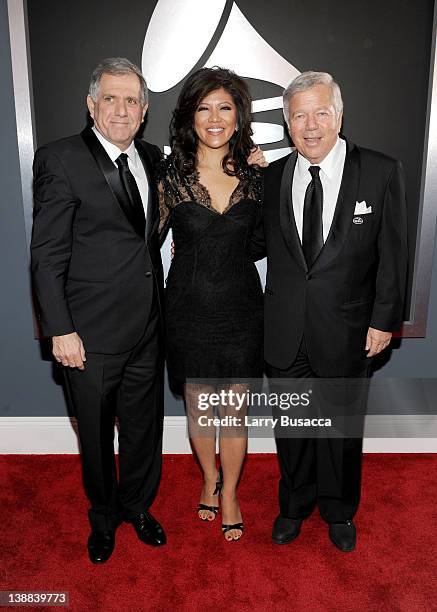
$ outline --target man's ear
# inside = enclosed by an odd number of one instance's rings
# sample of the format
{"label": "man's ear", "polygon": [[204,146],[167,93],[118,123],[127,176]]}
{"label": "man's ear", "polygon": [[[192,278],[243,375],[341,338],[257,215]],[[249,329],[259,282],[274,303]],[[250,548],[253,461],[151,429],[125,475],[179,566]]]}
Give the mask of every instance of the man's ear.
{"label": "man's ear", "polygon": [[144,121],[144,118],[149,106],[147,102],[143,107],[142,117],[142,121]]}
{"label": "man's ear", "polygon": [[95,104],[93,100],[90,95],[87,95],[87,99],[86,100],[88,109],[91,116],[94,120],[94,110]]}
{"label": "man's ear", "polygon": [[341,130],[342,124],[343,115],[343,111],[341,111],[338,117],[337,129],[337,133],[339,134]]}

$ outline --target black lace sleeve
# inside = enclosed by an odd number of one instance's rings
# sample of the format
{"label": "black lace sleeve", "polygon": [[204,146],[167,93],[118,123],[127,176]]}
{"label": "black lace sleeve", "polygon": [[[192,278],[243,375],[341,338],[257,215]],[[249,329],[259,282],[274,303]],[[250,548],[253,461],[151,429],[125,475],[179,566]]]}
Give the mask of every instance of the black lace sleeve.
{"label": "black lace sleeve", "polygon": [[263,170],[256,166],[251,166],[246,170],[244,171],[245,177],[247,181],[247,192],[246,196],[250,199],[262,204],[263,200],[264,192],[264,181]]}
{"label": "black lace sleeve", "polygon": [[180,198],[176,173],[175,169],[172,162],[171,157],[161,160],[157,166],[157,178],[158,182],[157,187],[159,203],[159,210],[160,216],[159,231],[160,239],[163,240],[170,226],[171,212]]}
{"label": "black lace sleeve", "polygon": [[264,173],[263,169],[256,167],[250,167],[248,171],[248,182],[247,184],[248,196],[259,204],[259,208],[257,220],[250,242],[250,249],[253,260],[256,261],[262,259],[266,256],[264,233],[263,229],[262,208],[264,193]]}
{"label": "black lace sleeve", "polygon": [[159,207],[159,214],[160,218],[159,227],[159,236],[162,243],[169,227],[170,215],[170,211],[167,205],[165,195],[166,171],[166,167],[167,163],[165,159],[161,159],[156,168],[157,184],[157,188]]}

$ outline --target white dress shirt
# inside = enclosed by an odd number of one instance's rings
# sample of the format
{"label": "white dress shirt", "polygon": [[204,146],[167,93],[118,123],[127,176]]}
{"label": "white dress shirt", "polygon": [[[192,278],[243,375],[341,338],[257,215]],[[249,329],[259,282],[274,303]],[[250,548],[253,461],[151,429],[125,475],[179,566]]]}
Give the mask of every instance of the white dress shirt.
{"label": "white dress shirt", "polygon": [[[323,231],[323,240],[326,241],[332,223],[341,183],[346,155],[346,143],[343,139],[337,138],[337,142],[325,158],[318,164],[313,164],[320,167],[320,177],[323,189],[323,209],[322,213]],[[308,185],[311,181],[311,175],[308,169],[312,163],[299,153],[294,172],[292,187],[292,193],[293,207],[296,225],[301,240],[302,242],[303,215],[305,194]]]}
{"label": "white dress shirt", "polygon": [[146,219],[147,219],[148,191],[149,192],[147,176],[141,159],[136,149],[133,141],[125,151],[121,151],[117,146],[105,139],[101,133],[93,125],[92,129],[98,139],[104,148],[111,160],[117,168],[116,160],[122,152],[128,156],[128,166],[131,172],[134,177],[138,187],[142,202]]}

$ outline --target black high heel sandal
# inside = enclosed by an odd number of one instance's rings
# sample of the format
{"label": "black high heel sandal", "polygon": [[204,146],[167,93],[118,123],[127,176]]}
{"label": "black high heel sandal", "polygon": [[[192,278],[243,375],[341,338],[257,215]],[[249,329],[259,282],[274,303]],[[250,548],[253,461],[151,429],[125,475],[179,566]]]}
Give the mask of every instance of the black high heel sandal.
{"label": "black high heel sandal", "polygon": [[227,539],[225,536],[225,540],[229,542],[236,541],[238,541],[242,537],[244,529],[243,522],[239,522],[241,523],[229,524],[222,524],[222,532],[224,536],[228,532],[235,529],[241,531],[241,535],[237,538]]}
{"label": "black high heel sandal", "polygon": [[[222,532],[224,536],[226,541],[230,542],[234,541],[238,541],[242,536],[244,531],[244,527],[243,522],[238,522],[240,523],[230,524],[223,524],[222,522]],[[225,534],[232,530],[237,530],[241,531],[241,535],[237,538],[227,539]]]}
{"label": "black high heel sandal", "polygon": [[[206,521],[210,522],[214,520],[217,515],[219,510],[219,506],[210,506],[199,502],[197,512],[204,510],[211,512],[215,515],[213,519],[203,518],[199,516],[202,521]],[[222,469],[220,466],[219,471],[219,478],[216,482],[216,486],[212,495],[219,495],[223,485],[223,476]]]}

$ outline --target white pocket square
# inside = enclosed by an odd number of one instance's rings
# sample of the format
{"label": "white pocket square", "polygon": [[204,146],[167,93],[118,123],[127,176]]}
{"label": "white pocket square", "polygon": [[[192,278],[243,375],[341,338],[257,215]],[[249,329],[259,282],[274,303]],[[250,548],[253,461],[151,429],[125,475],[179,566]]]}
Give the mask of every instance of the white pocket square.
{"label": "white pocket square", "polygon": [[358,202],[357,200],[355,207],[354,215],[362,215],[372,213],[372,207],[367,205],[366,201],[364,201]]}

